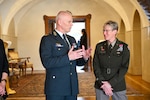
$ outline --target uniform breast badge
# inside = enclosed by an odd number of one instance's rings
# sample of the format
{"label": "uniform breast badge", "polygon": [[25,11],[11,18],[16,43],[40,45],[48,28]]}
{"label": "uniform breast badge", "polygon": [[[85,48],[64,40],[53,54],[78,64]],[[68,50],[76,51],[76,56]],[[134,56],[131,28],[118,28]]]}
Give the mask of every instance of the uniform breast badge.
{"label": "uniform breast badge", "polygon": [[119,44],[119,48],[116,50],[122,52],[123,50],[123,44]]}
{"label": "uniform breast badge", "polygon": [[101,46],[100,49],[100,53],[106,53],[106,52],[103,46]]}

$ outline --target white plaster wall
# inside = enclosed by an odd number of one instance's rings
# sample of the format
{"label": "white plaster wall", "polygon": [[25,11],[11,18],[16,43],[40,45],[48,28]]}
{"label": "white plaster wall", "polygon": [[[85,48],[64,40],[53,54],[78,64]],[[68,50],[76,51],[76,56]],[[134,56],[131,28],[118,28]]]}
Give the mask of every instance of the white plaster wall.
{"label": "white plaster wall", "polygon": [[[94,2],[91,0],[76,0],[76,2],[75,2],[72,0],[68,1],[68,0],[59,0],[55,0],[52,4],[51,0],[46,0],[42,2],[41,2],[38,4],[37,4],[27,11],[24,16],[20,19],[20,21],[17,26],[18,42],[18,52],[19,52],[21,56],[31,56],[31,60],[34,64],[35,70],[39,70],[43,69],[40,59],[39,54],[39,45],[41,37],[43,36],[45,31],[44,24],[43,15],[47,15],[54,16],[61,10],[70,10],[73,14],[74,15],[85,15],[90,14],[92,15],[91,22],[91,46],[93,50],[92,55],[93,55],[95,47],[95,46],[98,41],[103,39],[102,30],[102,26],[104,22],[110,19],[115,20],[120,20],[120,16],[118,16],[116,12],[109,6],[101,1],[101,3]],[[105,16],[103,13],[105,10]]]}

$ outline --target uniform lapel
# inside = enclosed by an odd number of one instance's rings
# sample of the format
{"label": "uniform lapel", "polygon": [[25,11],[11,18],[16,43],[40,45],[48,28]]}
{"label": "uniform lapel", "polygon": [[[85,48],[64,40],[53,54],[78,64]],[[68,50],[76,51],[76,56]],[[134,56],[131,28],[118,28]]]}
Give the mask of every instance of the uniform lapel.
{"label": "uniform lapel", "polygon": [[119,47],[119,43],[120,43],[118,39],[117,39],[115,44],[112,50],[112,52],[116,51]]}

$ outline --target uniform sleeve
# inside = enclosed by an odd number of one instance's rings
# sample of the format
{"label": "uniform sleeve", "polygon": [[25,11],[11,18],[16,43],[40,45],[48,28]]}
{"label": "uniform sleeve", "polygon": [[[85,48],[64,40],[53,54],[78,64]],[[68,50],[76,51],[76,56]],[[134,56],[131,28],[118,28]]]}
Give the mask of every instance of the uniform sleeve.
{"label": "uniform sleeve", "polygon": [[100,86],[102,83],[101,82],[105,80],[105,79],[102,74],[100,67],[100,61],[98,60],[100,60],[98,56],[99,54],[98,55],[98,50],[99,46],[97,44],[95,51],[93,61],[93,66],[94,72],[96,79],[96,80]]}
{"label": "uniform sleeve", "polygon": [[2,40],[1,39],[0,44],[2,46],[1,50],[2,48],[2,52],[3,56],[2,54],[3,58],[3,61],[2,72],[6,72],[9,76],[9,67],[8,62],[5,51],[4,45]]}

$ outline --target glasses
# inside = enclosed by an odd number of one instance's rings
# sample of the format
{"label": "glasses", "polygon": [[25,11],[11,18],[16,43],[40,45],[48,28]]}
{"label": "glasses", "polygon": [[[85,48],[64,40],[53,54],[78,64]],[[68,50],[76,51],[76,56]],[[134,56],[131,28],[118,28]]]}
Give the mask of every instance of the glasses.
{"label": "glasses", "polygon": [[107,32],[112,31],[114,30],[103,30],[103,32]]}

